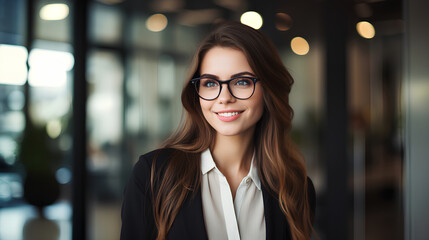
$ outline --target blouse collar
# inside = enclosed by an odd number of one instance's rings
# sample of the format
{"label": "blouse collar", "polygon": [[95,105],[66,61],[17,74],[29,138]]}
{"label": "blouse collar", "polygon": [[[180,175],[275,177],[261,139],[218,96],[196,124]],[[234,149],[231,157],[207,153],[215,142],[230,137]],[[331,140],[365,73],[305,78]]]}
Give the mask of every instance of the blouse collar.
{"label": "blouse collar", "polygon": [[[207,174],[211,170],[215,169],[215,171],[221,174],[222,174],[217,168],[210,151],[210,149],[208,149],[201,153],[201,170],[203,175]],[[252,158],[251,165],[250,167],[249,172],[245,178],[250,178],[255,184],[258,189],[261,190],[261,184],[257,169],[255,165],[256,158],[255,157],[255,153],[254,151]]]}

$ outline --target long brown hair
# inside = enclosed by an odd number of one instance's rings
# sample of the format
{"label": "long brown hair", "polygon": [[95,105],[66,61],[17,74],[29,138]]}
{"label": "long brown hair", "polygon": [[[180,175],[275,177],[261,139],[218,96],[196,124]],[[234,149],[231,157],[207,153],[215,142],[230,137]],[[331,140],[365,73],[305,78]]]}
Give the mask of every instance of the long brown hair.
{"label": "long brown hair", "polygon": [[227,22],[220,25],[205,38],[196,52],[191,70],[191,74],[182,91],[181,100],[186,111],[183,123],[169,139],[164,143],[164,147],[176,149],[168,164],[164,169],[162,179],[158,178],[159,174],[153,163],[151,181],[152,185],[153,203],[155,223],[157,227],[157,239],[165,239],[180,208],[189,193],[200,187],[201,172],[200,167],[200,154],[212,145],[215,138],[215,131],[204,118],[199,102],[199,98],[194,88],[189,82],[190,78],[199,76],[201,62],[206,53],[215,46],[228,47],[240,50],[244,53],[250,66],[260,81],[264,94],[264,112],[256,127],[254,140],[258,171],[264,186],[276,197],[290,227],[292,240],[310,239],[312,231],[311,215],[307,191],[307,177],[306,168],[301,154],[292,142],[289,135],[293,115],[293,111],[289,104],[289,94],[293,83],[293,79],[282,63],[276,49],[269,39],[259,31],[236,22]]}

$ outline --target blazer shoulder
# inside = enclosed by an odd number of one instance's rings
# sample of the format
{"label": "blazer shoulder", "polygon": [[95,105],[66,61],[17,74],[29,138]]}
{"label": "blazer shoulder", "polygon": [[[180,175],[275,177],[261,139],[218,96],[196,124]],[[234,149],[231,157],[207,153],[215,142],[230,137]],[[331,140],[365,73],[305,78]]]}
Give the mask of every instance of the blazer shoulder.
{"label": "blazer shoulder", "polygon": [[142,168],[151,167],[154,161],[156,161],[157,166],[160,164],[162,164],[168,160],[171,155],[175,150],[176,149],[168,148],[161,148],[149,152],[139,156],[139,159],[135,165],[134,168],[140,169]]}
{"label": "blazer shoulder", "polygon": [[140,156],[138,161],[134,165],[130,178],[124,189],[124,195],[121,212],[122,225],[121,232],[121,240],[148,239],[156,239],[156,226],[153,213],[153,201],[151,187],[152,182],[151,181],[152,166],[154,162],[157,164],[165,161],[171,153],[171,149],[158,149]]}
{"label": "blazer shoulder", "polygon": [[143,183],[150,177],[151,169],[154,162],[156,163],[155,168],[158,169],[163,166],[168,162],[169,157],[174,151],[174,149],[168,148],[160,148],[162,149],[157,149],[144,154],[140,156],[138,160],[135,164],[133,168],[132,175],[138,182]]}

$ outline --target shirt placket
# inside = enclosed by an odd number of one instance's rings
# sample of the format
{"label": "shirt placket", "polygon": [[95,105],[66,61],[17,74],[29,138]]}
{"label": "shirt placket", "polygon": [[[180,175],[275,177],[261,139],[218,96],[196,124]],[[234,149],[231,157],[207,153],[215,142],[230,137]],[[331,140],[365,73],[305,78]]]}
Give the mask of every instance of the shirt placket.
{"label": "shirt placket", "polygon": [[226,178],[220,171],[216,169],[218,174],[219,183],[221,195],[221,199],[222,203],[226,227],[228,238],[230,240],[240,240],[240,238],[237,219],[235,212],[232,194],[228,183]]}
{"label": "shirt placket", "polygon": [[241,207],[246,191],[251,180],[247,175],[242,181],[238,187],[237,190],[234,202],[235,210],[235,215],[238,220],[241,208]]}

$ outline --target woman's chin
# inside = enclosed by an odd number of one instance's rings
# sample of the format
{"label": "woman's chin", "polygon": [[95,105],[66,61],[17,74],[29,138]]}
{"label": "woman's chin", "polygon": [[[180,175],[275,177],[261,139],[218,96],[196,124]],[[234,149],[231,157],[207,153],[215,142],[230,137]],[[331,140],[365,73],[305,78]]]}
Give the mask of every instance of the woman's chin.
{"label": "woman's chin", "polygon": [[218,136],[223,136],[228,137],[237,136],[241,134],[241,131],[240,131],[236,129],[215,129]]}
{"label": "woman's chin", "polygon": [[217,136],[228,137],[232,137],[247,136],[251,130],[252,129],[248,129],[242,130],[244,129],[230,128],[225,128],[223,129],[215,129],[217,133]]}

